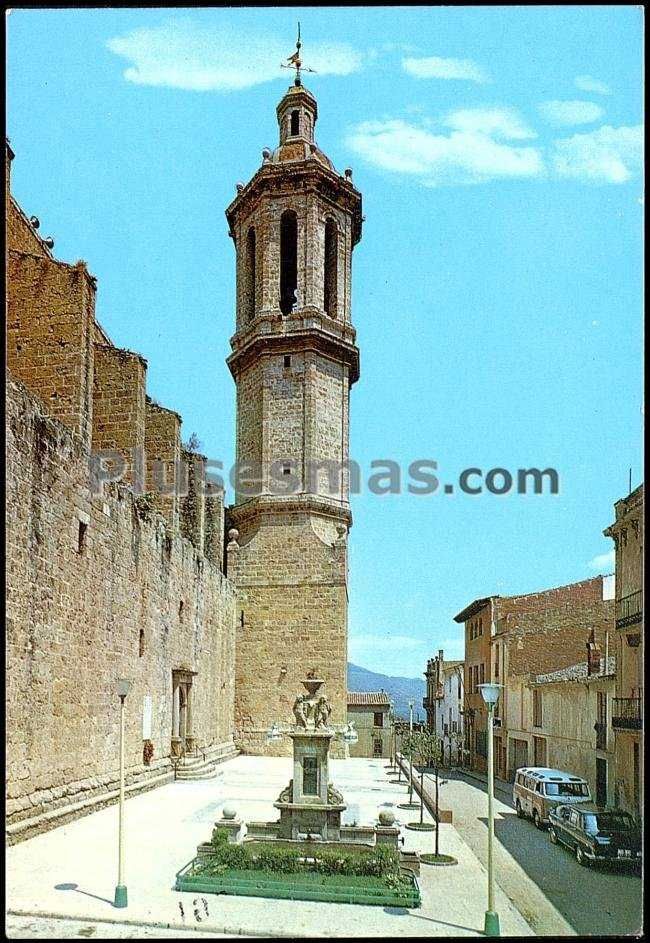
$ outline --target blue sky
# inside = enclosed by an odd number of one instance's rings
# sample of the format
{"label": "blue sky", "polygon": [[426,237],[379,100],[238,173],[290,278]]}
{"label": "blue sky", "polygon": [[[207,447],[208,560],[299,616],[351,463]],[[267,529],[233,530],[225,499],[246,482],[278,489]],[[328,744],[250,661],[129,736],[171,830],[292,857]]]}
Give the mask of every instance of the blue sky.
{"label": "blue sky", "polygon": [[115,343],[147,357],[149,394],[184,415],[183,436],[196,431],[208,456],[231,464],[234,446],[234,386],[224,362],[234,327],[234,254],[223,210],[261,162],[261,148],[277,143],[275,108],[289,81],[277,63],[292,52],[297,18],[302,22],[304,60],[318,71],[305,79],[319,101],[318,141],[340,171],[350,165],[364,200],[364,236],[354,255],[353,315],[361,351],[362,377],[352,391],[351,455],[367,470],[372,459],[437,460],[441,481],[455,481],[464,467],[557,468],[560,495],[357,495],[353,500],[354,525],[350,538],[350,658],[373,670],[416,676],[441,646],[450,657],[462,656],[462,633],[451,617],[478,595],[530,592],[611,571],[611,542],[602,536],[632,470],[633,486],[641,480],[642,11],[637,7],[551,7],[199,10],[17,10],[8,17],[8,133],[15,151],[12,188],[26,211],[40,216],[42,234],[55,237],[57,256],[70,262],[83,257],[99,280],[97,315]]}

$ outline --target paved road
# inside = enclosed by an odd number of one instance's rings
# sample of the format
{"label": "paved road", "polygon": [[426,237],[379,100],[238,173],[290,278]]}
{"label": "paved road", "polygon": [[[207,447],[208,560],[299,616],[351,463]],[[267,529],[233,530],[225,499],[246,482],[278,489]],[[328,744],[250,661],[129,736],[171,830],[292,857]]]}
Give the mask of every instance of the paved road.
{"label": "paved road", "polygon": [[[639,934],[642,923],[642,888],[639,874],[608,869],[604,866],[583,868],[566,849],[551,845],[546,832],[537,830],[531,821],[518,819],[511,802],[501,790],[495,796],[495,875],[497,882],[538,935],[577,933],[581,935]],[[487,799],[483,784],[458,773],[445,774],[448,782],[441,787],[441,806],[452,809],[454,826],[482,863],[487,863]]]}

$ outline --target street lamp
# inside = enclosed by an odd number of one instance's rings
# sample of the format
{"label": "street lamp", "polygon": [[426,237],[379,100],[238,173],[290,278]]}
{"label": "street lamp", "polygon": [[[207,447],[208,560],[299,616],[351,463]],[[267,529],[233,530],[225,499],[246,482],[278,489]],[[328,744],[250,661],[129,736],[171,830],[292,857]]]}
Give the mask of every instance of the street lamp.
{"label": "street lamp", "polygon": [[[409,804],[412,804],[413,793],[412,760],[412,741],[411,743],[411,747],[409,751]],[[409,709],[409,732],[411,739],[413,732],[413,713],[414,701],[410,699],[408,703]]]}
{"label": "street lamp", "polygon": [[124,743],[124,718],[125,700],[133,683],[127,679],[119,679],[117,683],[117,693],[120,699],[120,777],[118,843],[118,881],[115,889],[114,904],[115,908],[125,908],[128,904],[127,886],[123,883],[124,875]]}
{"label": "street lamp", "polygon": [[487,742],[488,762],[488,908],[485,914],[484,935],[489,936],[500,936],[499,916],[494,907],[493,845],[494,835],[494,819],[493,804],[494,782],[493,729],[493,720],[494,710],[499,697],[502,685],[490,683],[479,684],[479,689],[488,710]]}

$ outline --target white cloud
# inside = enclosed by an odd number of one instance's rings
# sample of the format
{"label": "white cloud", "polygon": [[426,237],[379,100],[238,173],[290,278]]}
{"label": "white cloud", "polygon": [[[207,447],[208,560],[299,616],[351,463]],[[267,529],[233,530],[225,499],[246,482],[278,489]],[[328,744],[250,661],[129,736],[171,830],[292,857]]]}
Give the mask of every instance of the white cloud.
{"label": "white cloud", "polygon": [[575,82],[576,87],[583,91],[600,94],[607,95],[611,94],[611,89],[603,82],[588,75],[583,75],[576,77]]}
{"label": "white cloud", "polygon": [[472,133],[476,133],[511,139],[528,139],[536,137],[535,132],[528,128],[514,109],[499,107],[501,108],[474,108],[457,110],[448,115],[444,121],[445,125],[456,130]]}
{"label": "white cloud", "polygon": [[587,565],[592,570],[601,573],[609,573],[614,569],[615,563],[615,551],[613,548],[612,550],[594,557]]}
{"label": "white cloud", "polygon": [[471,60],[464,60],[452,58],[428,57],[421,58],[409,57],[402,60],[402,68],[414,77],[422,79],[466,80],[481,83],[489,82],[489,78],[479,65]]}
{"label": "white cloud", "polygon": [[560,176],[601,183],[624,183],[642,168],[643,150],[643,125],[615,128],[605,124],[598,129],[554,142],[553,165],[556,172]]}
{"label": "white cloud", "polygon": [[[280,65],[292,51],[286,40],[271,36],[258,35],[198,25],[188,18],[150,28],[144,27],[111,39],[106,43],[110,50],[131,62],[124,72],[125,79],[136,84],[171,87],[196,91],[228,91],[241,89],[289,75]],[[362,64],[363,56],[347,44],[330,42],[310,44],[307,64],[321,75],[346,75],[358,70]]]}
{"label": "white cloud", "polygon": [[550,100],[542,103],[538,106],[538,110],[546,120],[555,125],[568,125],[592,123],[602,117],[604,112],[601,106],[593,102],[578,100]]}
{"label": "white cloud", "polygon": [[524,124],[516,123],[514,113],[505,111],[498,114],[494,109],[482,111],[478,109],[452,113],[442,124],[451,129],[449,133],[435,133],[401,119],[362,122],[347,135],[347,145],[370,163],[387,170],[416,176],[422,184],[429,186],[460,183],[475,183],[498,178],[538,176],[545,171],[540,153],[536,148],[516,146],[497,139],[528,137],[532,132],[525,131]]}

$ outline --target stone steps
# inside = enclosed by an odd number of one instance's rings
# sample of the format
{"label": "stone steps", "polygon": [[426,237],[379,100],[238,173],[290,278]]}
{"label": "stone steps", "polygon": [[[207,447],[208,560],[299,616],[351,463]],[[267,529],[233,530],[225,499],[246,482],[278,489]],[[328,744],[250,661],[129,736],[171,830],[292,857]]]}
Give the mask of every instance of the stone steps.
{"label": "stone steps", "polygon": [[215,756],[203,758],[200,754],[196,756],[186,757],[177,768],[176,775],[176,781],[198,781],[214,779],[221,775],[221,771],[217,767],[227,760],[235,757],[239,752],[233,747]]}

